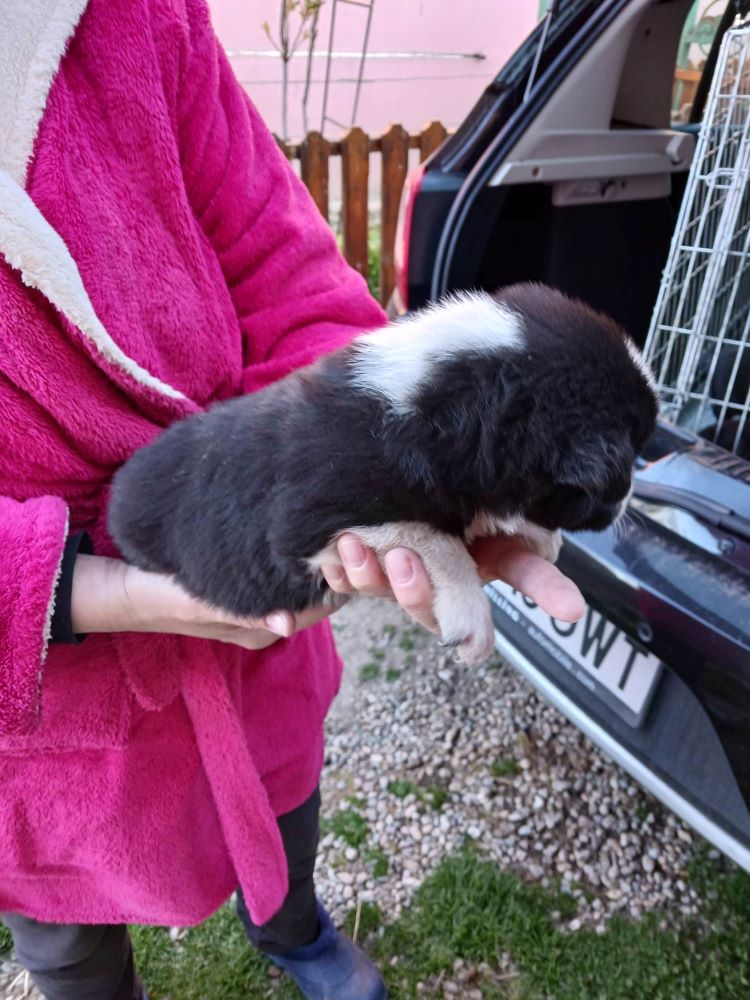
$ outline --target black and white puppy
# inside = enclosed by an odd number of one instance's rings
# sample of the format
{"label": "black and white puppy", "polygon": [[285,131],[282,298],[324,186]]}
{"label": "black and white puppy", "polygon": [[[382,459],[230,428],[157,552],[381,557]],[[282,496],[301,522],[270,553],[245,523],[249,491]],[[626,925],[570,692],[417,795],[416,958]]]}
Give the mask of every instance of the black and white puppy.
{"label": "black and white puppy", "polygon": [[651,378],[632,340],[611,320],[545,286],[529,284],[509,287],[496,294],[462,293],[388,328],[361,335],[349,345],[255,394],[223,403],[172,426],[153,443],[137,452],[115,476],[109,515],[110,531],[125,558],[142,568],[172,574],[190,593],[232,613],[256,617],[280,608],[295,612],[333,598],[318,567],[338,560],[334,541],[344,532],[353,532],[382,557],[392,547],[405,546],[419,553],[434,585],[436,617],[444,643],[457,646],[460,658],[477,663],[493,651],[493,630],[489,607],[466,544],[478,536],[501,532],[520,535],[533,550],[554,561],[560,551],[560,530],[604,529],[622,513],[629,495],[634,456],[654,426],[657,402]]}

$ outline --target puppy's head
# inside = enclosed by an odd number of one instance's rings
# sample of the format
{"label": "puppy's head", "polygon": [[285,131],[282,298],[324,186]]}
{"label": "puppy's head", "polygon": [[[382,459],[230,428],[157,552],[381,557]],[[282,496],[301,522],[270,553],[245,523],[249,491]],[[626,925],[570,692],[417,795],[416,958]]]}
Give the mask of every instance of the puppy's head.
{"label": "puppy's head", "polygon": [[[510,385],[507,400],[507,415],[526,411],[525,431],[514,436],[521,473],[521,512],[526,519],[545,528],[575,530],[603,530],[623,513],[631,490],[634,459],[655,425],[657,402],[653,379],[633,341],[613,320],[554,290],[540,285],[519,285],[500,292],[496,301],[519,317],[524,345],[514,360],[516,386]],[[498,428],[494,447],[495,463],[502,459],[502,430]]]}
{"label": "puppy's head", "polygon": [[654,427],[657,404],[652,378],[633,342],[614,321],[544,285],[526,284],[509,287],[492,296],[485,293],[463,293],[409,319],[394,329],[369,334],[355,342],[355,385],[384,397],[401,428],[398,446],[408,452],[408,468],[443,496],[455,497],[468,515],[482,510],[499,518],[518,516],[548,529],[602,530],[623,511],[630,491],[634,457]]}

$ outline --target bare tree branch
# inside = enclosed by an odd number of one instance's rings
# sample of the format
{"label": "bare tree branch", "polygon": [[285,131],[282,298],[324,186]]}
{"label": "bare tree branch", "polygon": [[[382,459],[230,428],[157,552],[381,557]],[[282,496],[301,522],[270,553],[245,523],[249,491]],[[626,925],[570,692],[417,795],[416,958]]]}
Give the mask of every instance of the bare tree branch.
{"label": "bare tree branch", "polygon": [[[304,129],[307,133],[307,111],[312,72],[312,56],[316,37],[319,14],[325,0],[280,0],[279,15],[278,39],[274,39],[268,22],[263,23],[262,28],[271,45],[279,54],[282,64],[282,139],[289,140],[288,121],[289,71],[289,65],[301,42],[309,38],[309,43],[302,107]],[[295,15],[299,19],[294,30],[292,29],[291,18]]]}

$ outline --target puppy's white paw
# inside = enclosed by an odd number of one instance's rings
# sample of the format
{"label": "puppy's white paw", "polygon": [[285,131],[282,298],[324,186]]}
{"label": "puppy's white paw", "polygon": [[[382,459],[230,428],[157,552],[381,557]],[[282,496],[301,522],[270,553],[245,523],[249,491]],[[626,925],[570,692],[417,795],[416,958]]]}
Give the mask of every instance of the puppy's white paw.
{"label": "puppy's white paw", "polygon": [[463,662],[471,664],[478,664],[489,658],[494,650],[494,628],[488,599],[479,585],[475,587],[452,587],[442,588],[437,591],[434,609],[441,635],[441,645],[454,648],[458,659]]}
{"label": "puppy's white paw", "polygon": [[335,611],[339,610],[347,604],[353,595],[335,592],[329,589],[324,592],[322,599],[322,603],[324,607],[329,608]]}
{"label": "puppy's white paw", "polygon": [[562,546],[562,536],[560,531],[551,531],[535,526],[533,531],[523,530],[519,533],[530,550],[550,562],[556,563]]}

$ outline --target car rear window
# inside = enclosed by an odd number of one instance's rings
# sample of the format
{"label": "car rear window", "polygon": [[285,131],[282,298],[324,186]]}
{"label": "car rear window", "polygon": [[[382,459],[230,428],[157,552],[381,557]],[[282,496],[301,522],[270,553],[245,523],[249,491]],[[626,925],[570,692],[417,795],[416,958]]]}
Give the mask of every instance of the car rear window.
{"label": "car rear window", "polygon": [[726,0],[696,0],[688,13],[677,53],[672,96],[672,119],[675,124],[685,124],[690,123],[692,110],[698,86],[711,50],[712,45],[727,5]]}

